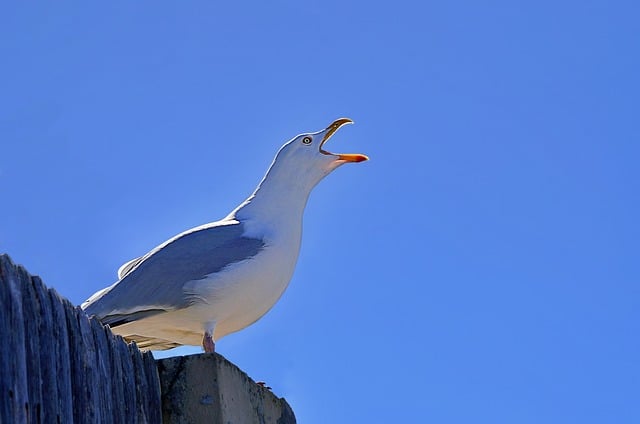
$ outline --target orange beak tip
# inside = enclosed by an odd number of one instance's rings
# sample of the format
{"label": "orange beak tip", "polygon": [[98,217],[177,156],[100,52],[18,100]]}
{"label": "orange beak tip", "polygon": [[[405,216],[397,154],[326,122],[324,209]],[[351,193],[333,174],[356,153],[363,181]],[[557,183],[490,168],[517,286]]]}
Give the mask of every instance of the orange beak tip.
{"label": "orange beak tip", "polygon": [[369,157],[365,155],[361,154],[340,154],[338,159],[348,162],[361,162],[369,160]]}

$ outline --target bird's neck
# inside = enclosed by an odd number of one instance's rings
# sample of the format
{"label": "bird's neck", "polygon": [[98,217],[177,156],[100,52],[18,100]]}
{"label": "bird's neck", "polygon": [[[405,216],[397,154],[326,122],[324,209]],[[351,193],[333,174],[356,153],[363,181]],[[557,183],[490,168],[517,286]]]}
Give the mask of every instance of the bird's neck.
{"label": "bird's neck", "polygon": [[301,232],[302,219],[305,207],[312,187],[305,186],[299,178],[284,174],[283,170],[272,166],[251,196],[236,208],[229,216],[238,220],[258,227],[267,232],[272,232],[283,234],[294,232],[293,236]]}

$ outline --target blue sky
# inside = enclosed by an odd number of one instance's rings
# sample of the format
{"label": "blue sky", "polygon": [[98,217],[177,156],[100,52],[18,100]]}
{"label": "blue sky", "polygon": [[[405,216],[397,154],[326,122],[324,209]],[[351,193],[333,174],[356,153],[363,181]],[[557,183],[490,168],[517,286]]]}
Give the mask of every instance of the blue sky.
{"label": "blue sky", "polygon": [[[115,280],[117,267],[184,229],[221,218],[253,191],[281,144],[298,133],[320,130],[337,117],[350,116],[357,124],[341,130],[330,142],[331,151],[368,153],[370,162],[342,167],[316,187],[306,210],[302,253],[292,283],[280,302],[259,323],[219,341],[216,350],[289,401],[301,423],[402,422],[475,423],[639,423],[640,365],[639,177],[640,137],[638,118],[640,51],[639,9],[635,2],[337,2],[333,1],[240,3],[143,1],[96,4],[59,2],[42,5],[14,2],[0,7],[0,248],[76,304]],[[172,354],[194,353],[198,349],[182,349]]]}

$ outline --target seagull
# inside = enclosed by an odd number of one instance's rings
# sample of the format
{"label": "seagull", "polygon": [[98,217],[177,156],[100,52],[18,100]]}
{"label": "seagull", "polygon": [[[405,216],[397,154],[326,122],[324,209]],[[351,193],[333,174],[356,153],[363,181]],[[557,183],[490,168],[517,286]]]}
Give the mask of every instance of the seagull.
{"label": "seagull", "polygon": [[324,149],[325,144],[340,127],[354,122],[346,117],[336,120],[324,130],[298,135],[282,146],[256,190],[225,218],[187,230],[164,242],[147,253],[124,264],[118,271],[118,281],[93,295],[80,306],[89,316],[93,316],[129,342],[133,341],[143,350],[164,350],[183,345],[202,346],[205,352],[215,352],[215,342],[224,336],[242,329],[257,321],[275,305],[289,284],[298,258],[301,244],[303,214],[310,192],[323,178],[343,164],[367,161],[368,157],[362,154],[335,154]]}

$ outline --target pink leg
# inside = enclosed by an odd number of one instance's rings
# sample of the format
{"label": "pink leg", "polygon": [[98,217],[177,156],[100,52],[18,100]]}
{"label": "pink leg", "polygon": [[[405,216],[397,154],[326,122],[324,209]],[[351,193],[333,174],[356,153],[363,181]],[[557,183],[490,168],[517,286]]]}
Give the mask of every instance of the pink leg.
{"label": "pink leg", "polygon": [[203,348],[206,353],[210,353],[215,352],[215,343],[213,339],[211,334],[209,332],[205,332],[204,335],[202,343]]}

